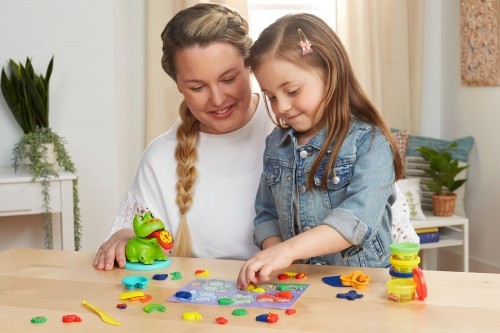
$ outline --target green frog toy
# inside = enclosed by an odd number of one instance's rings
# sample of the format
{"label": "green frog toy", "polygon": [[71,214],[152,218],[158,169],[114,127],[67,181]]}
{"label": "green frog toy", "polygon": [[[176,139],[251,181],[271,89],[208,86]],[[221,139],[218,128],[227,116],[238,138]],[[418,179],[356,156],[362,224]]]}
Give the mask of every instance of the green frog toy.
{"label": "green frog toy", "polygon": [[131,263],[141,263],[147,265],[154,264],[155,260],[166,261],[167,257],[162,249],[169,250],[173,247],[173,239],[171,234],[165,229],[165,225],[159,218],[155,218],[151,212],[149,211],[143,214],[136,214],[133,221],[133,227],[136,236],[132,238],[127,242],[125,250],[127,261]]}

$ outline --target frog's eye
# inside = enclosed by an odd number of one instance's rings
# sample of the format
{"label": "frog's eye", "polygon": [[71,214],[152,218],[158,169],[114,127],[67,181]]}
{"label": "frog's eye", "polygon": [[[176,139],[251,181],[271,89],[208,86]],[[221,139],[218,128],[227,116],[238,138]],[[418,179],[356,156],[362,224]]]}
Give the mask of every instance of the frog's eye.
{"label": "frog's eye", "polygon": [[143,216],[139,216],[139,220],[142,221],[144,220],[144,217]]}
{"label": "frog's eye", "polygon": [[152,212],[149,213],[151,214],[149,214],[151,218],[154,218],[154,216]]}

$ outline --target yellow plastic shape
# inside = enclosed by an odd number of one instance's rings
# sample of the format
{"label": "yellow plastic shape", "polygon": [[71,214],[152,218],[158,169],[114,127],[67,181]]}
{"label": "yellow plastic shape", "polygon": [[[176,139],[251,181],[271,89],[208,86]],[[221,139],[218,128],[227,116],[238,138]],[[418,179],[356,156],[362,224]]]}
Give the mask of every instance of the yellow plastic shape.
{"label": "yellow plastic shape", "polygon": [[188,321],[201,321],[202,319],[202,317],[200,313],[193,311],[191,312],[184,312],[182,315],[182,319]]}
{"label": "yellow plastic shape", "polygon": [[140,291],[134,291],[130,292],[126,292],[119,295],[121,296],[119,297],[121,300],[135,298],[139,297],[143,297],[145,296],[144,292]]}
{"label": "yellow plastic shape", "polygon": [[103,321],[109,324],[119,326],[122,324],[120,322],[114,319],[98,308],[89,303],[84,300],[82,301],[82,305],[93,311],[99,315]]}
{"label": "yellow plastic shape", "polygon": [[340,276],[340,278],[342,285],[347,286],[351,286],[358,289],[366,289],[368,285],[371,278],[370,276],[363,274],[361,270],[356,270],[356,271],[349,274],[343,275]]}

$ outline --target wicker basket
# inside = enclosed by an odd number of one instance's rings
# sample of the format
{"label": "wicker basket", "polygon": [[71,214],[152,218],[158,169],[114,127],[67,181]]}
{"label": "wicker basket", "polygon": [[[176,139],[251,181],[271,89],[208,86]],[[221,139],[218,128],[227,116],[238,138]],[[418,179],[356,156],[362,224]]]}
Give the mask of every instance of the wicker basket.
{"label": "wicker basket", "polygon": [[457,195],[454,193],[450,193],[452,194],[440,195],[434,194],[432,197],[433,211],[434,215],[439,216],[449,216],[453,215],[455,208],[456,201]]}

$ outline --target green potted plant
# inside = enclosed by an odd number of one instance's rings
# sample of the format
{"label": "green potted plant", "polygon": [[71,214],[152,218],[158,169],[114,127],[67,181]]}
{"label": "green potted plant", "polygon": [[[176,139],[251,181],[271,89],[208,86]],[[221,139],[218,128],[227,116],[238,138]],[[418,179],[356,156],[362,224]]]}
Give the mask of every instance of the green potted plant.
{"label": "green potted plant", "polygon": [[[60,168],[72,173],[76,173],[76,169],[65,147],[65,140],[51,130],[49,126],[49,83],[52,71],[54,58],[52,57],[46,71],[45,76],[36,73],[29,58],[27,58],[25,64],[16,62],[11,59],[7,62],[10,75],[2,68],[0,83],[2,94],[10,111],[25,134],[13,149],[15,170],[23,163],[33,175],[33,180],[41,178],[43,201],[43,205],[45,209],[45,219],[44,228],[46,233],[45,240],[45,248],[52,248],[52,217],[50,210],[49,177],[58,177],[58,172]],[[78,177],[73,182],[75,245],[75,250],[79,250],[81,246],[80,242],[81,232],[78,187]]]}
{"label": "green potted plant", "polygon": [[457,146],[457,142],[452,142],[445,148],[438,150],[426,147],[420,147],[417,149],[425,160],[429,163],[429,167],[422,170],[432,179],[424,184],[434,193],[432,197],[433,203],[433,214],[439,216],[451,216],[455,210],[456,196],[455,191],[463,185],[467,179],[457,179],[458,174],[469,167],[465,165],[459,166],[459,161],[452,158],[451,151]]}

